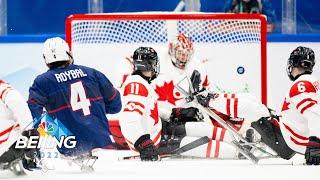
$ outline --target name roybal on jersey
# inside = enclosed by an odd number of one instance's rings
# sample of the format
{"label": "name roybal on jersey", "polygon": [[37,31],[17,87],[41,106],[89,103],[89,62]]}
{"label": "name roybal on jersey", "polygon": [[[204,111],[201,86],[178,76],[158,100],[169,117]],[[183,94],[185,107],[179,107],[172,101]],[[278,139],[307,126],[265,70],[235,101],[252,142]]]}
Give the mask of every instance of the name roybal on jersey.
{"label": "name roybal on jersey", "polygon": [[55,75],[56,80],[60,83],[60,82],[64,82],[70,80],[79,78],[84,77],[88,76],[80,69],[73,69],[75,70],[70,70],[66,71],[56,74]]}

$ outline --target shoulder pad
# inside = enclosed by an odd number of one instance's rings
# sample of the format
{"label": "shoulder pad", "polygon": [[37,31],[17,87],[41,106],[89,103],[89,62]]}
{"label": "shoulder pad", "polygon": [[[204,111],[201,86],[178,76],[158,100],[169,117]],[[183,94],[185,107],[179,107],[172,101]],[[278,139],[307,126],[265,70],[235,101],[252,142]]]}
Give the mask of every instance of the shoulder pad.
{"label": "shoulder pad", "polygon": [[124,91],[123,96],[126,96],[132,94],[130,95],[135,95],[147,97],[148,95],[148,90],[145,86],[145,85],[139,82],[131,82],[129,83],[124,87]]}
{"label": "shoulder pad", "polygon": [[298,81],[293,84],[290,90],[289,95],[290,98],[298,95],[304,93],[316,93],[316,89],[314,85],[309,81],[303,80],[299,81]]}

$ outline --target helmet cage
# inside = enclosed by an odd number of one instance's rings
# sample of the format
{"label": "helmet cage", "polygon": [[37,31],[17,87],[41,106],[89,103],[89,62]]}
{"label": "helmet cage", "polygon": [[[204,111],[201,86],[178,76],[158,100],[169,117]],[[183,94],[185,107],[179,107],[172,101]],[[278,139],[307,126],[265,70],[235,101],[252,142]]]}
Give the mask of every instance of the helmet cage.
{"label": "helmet cage", "polygon": [[186,36],[186,35],[182,33],[178,35],[176,40],[174,42],[170,42],[169,45],[169,51],[168,53],[170,57],[173,64],[177,67],[181,69],[184,69],[187,63],[189,62],[193,55],[194,51],[193,44],[190,37]]}

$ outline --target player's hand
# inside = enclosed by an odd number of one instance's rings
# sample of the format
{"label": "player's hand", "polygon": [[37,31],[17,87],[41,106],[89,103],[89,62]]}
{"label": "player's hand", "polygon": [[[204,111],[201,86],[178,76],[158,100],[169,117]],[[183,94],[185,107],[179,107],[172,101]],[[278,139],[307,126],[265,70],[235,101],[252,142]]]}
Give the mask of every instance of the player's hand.
{"label": "player's hand", "polygon": [[144,134],[146,135],[143,135],[135,142],[134,147],[139,151],[140,155],[140,159],[143,161],[156,161],[160,160],[159,154],[157,149],[154,145],[151,139],[149,134]]}
{"label": "player's hand", "polygon": [[320,139],[314,136],[310,136],[312,137],[309,137],[309,144],[306,149],[305,156],[306,161],[307,165],[319,165],[320,163]]}
{"label": "player's hand", "polygon": [[201,121],[203,120],[203,116],[201,112],[197,108],[193,107],[188,107],[190,108],[173,108],[172,111],[170,118],[170,122],[178,123],[193,122]]}
{"label": "player's hand", "polygon": [[216,93],[204,93],[197,95],[197,99],[198,103],[205,107],[209,107],[209,103],[211,99],[213,99],[217,98],[218,94]]}
{"label": "player's hand", "polygon": [[30,171],[34,170],[41,169],[37,164],[36,158],[32,158],[24,157],[22,160],[22,164],[25,169]]}
{"label": "player's hand", "polygon": [[[22,159],[22,164],[24,168],[31,171],[36,169],[40,169],[37,164],[37,160],[40,160],[41,156],[40,155],[40,150],[37,146],[38,146],[38,141],[35,148],[28,148],[24,149],[24,156]],[[22,135],[29,138],[32,136],[39,136],[39,131],[38,133],[37,129],[30,129],[22,132]]]}
{"label": "player's hand", "polygon": [[190,78],[191,83],[194,89],[194,92],[197,93],[200,91],[201,76],[199,72],[200,71],[194,70]]}

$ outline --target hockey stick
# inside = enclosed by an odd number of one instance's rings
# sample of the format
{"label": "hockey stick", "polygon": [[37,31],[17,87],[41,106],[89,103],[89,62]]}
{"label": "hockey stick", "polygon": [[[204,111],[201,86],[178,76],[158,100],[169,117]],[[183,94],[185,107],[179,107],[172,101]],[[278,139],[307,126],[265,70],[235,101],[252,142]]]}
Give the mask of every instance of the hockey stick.
{"label": "hockey stick", "polygon": [[[159,155],[161,159],[166,158],[175,157],[173,156],[178,156],[183,153],[198,147],[209,142],[211,140],[206,136],[202,136],[204,137],[200,137],[200,138],[193,141],[168,153],[167,154],[163,154]],[[118,159],[121,160],[126,160],[139,159],[140,157],[139,155],[135,155],[133,156],[128,156],[120,158]]]}
{"label": "hockey stick", "polygon": [[[257,149],[264,153],[267,151],[265,151],[259,147],[257,147],[255,143],[251,143],[249,142],[241,135],[228,123],[210,109],[205,107],[198,103],[198,102],[195,97],[201,95],[201,93],[196,94],[193,90],[194,90],[193,84],[191,83],[190,78],[187,77],[183,79],[176,85],[176,87],[179,91],[185,95],[187,103],[188,102],[194,102],[197,108],[202,112],[204,112],[214,119],[224,128],[231,132],[233,140],[230,144],[235,147],[240,153],[255,164],[257,164],[260,159],[253,154],[246,148],[244,148],[244,145],[247,145],[255,149]],[[179,84],[185,79],[187,79],[189,86],[189,92],[185,91]],[[265,153],[268,154],[271,158],[278,157],[270,153]],[[237,137],[239,140],[235,139]]]}

